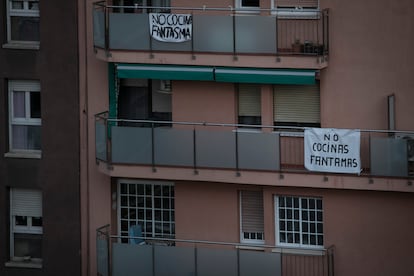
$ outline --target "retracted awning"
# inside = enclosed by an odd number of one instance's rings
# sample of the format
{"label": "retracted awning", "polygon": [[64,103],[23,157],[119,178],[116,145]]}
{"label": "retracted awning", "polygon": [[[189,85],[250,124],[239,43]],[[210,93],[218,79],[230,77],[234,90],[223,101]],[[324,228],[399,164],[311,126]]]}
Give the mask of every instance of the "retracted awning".
{"label": "retracted awning", "polygon": [[185,80],[214,81],[214,67],[202,66],[193,66],[171,65],[162,65],[140,64],[117,64],[117,74],[118,78],[139,78],[176,80]]}
{"label": "retracted awning", "polygon": [[246,83],[255,83],[278,84],[303,85],[310,85],[315,83],[316,70],[308,70],[286,69],[241,68],[235,68],[217,67],[215,70],[215,80],[219,82]]}
{"label": "retracted awning", "polygon": [[315,83],[316,70],[282,69],[252,68],[223,67],[203,66],[174,65],[152,64],[121,64],[116,65],[118,78],[160,79],[177,80],[187,80],[210,81],[237,83],[253,83],[276,84],[303,85],[310,85]]}

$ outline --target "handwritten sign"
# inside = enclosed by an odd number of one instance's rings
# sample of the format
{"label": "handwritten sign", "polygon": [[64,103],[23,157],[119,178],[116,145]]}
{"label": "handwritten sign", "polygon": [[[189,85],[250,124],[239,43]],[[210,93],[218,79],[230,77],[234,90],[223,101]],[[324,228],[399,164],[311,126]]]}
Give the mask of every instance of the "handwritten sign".
{"label": "handwritten sign", "polygon": [[360,130],[332,129],[325,129],[311,128],[305,130],[304,142],[305,154],[305,166],[308,170],[313,171],[339,173],[355,173],[359,174],[361,170],[360,151]]}
{"label": "handwritten sign", "polygon": [[182,42],[191,40],[192,36],[192,14],[178,14],[156,13],[149,13],[149,23],[151,36],[155,39],[159,41],[166,42]]}

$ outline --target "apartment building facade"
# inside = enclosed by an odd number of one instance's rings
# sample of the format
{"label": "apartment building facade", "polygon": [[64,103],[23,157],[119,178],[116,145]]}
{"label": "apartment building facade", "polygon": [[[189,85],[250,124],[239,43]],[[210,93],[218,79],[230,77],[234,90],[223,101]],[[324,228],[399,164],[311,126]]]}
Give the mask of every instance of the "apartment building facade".
{"label": "apartment building facade", "polygon": [[0,53],[0,118],[0,203],[1,207],[0,224],[0,275],[81,275],[80,194],[79,93],[77,25],[77,1],[62,1],[58,3],[47,0],[7,0],[0,3],[1,24],[0,31],[1,42]]}
{"label": "apartment building facade", "polygon": [[[412,249],[414,224],[411,214],[414,205],[412,159],[414,63],[413,2],[409,1],[276,0],[272,1],[139,1],[87,1],[80,15],[86,26],[80,33],[81,56],[86,60],[86,85],[81,88],[80,104],[87,120],[81,120],[82,169],[82,252],[87,252],[89,266],[83,265],[84,275],[133,275],[139,271],[146,275],[307,275],[409,275],[414,273]],[[329,157],[333,151],[345,157]]]}

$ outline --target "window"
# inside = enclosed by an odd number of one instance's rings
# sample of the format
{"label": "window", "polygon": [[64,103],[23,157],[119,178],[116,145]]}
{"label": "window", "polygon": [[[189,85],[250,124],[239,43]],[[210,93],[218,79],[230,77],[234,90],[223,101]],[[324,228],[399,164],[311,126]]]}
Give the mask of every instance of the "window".
{"label": "window", "polygon": [[42,226],[42,191],[26,189],[11,189],[10,194],[10,209],[11,213],[10,232],[11,239],[10,244],[10,253],[11,261],[40,262],[42,257],[42,235],[43,231]]}
{"label": "window", "polygon": [[24,151],[39,152],[41,148],[41,111],[40,88],[39,82],[35,81],[9,81],[9,133],[10,151],[15,152]]}
{"label": "window", "polygon": [[39,19],[40,15],[39,10],[39,0],[7,0],[8,6],[8,41],[11,42],[19,41],[28,42],[38,42],[40,37],[39,32]]}
{"label": "window", "polygon": [[296,17],[300,17],[302,16],[307,17],[309,16],[314,17],[317,13],[319,9],[319,0],[273,0],[272,5],[277,11],[277,14],[282,17],[288,17],[292,16]]}
{"label": "window", "polygon": [[[171,121],[172,117],[171,106],[172,85],[170,80],[126,79],[121,79],[120,84],[118,102],[118,115],[119,119],[142,120]],[[161,124],[162,126],[166,126],[166,124]]]}
{"label": "window", "polygon": [[238,124],[258,125],[262,124],[261,123],[261,89],[260,85],[252,84],[238,84]]}
{"label": "window", "polygon": [[297,197],[291,196],[275,196],[276,232],[276,239],[277,245],[284,246],[311,248],[323,248],[323,212],[322,199],[318,198]]}
{"label": "window", "polygon": [[236,0],[236,8],[250,10],[254,10],[259,8],[260,6],[260,1],[258,0]]}
{"label": "window", "polygon": [[170,183],[160,182],[147,182],[131,181],[121,180],[118,185],[119,203],[119,227],[121,236],[130,236],[131,228],[137,225],[141,227],[143,236],[148,237],[174,238],[175,234],[174,194],[174,185]]}
{"label": "window", "polygon": [[308,127],[320,127],[320,100],[319,85],[274,85],[274,125],[277,126]]}
{"label": "window", "polygon": [[263,193],[260,191],[241,191],[240,194],[241,230],[241,243],[253,243],[264,244],[264,222],[263,199]]}
{"label": "window", "polygon": [[130,7],[135,6],[139,7],[142,6],[146,6],[151,7],[149,6],[158,7],[164,7],[166,8],[156,9],[148,9],[142,10],[144,9],[128,8],[114,8],[114,12],[135,13],[160,12],[170,12],[169,8],[171,5],[170,0],[114,0],[113,3],[114,6],[119,6]]}

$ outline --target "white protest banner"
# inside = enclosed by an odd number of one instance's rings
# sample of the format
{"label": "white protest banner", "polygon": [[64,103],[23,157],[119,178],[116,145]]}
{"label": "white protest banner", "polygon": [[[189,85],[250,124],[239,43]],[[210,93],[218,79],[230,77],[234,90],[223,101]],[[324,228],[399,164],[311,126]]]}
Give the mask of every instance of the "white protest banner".
{"label": "white protest banner", "polygon": [[149,13],[149,23],[151,36],[155,39],[159,41],[166,42],[182,42],[191,40],[192,36],[192,14],[178,14],[156,13]]}
{"label": "white protest banner", "polygon": [[305,130],[304,140],[305,162],[305,166],[308,170],[313,171],[339,173],[355,173],[359,174],[361,170],[360,151],[360,130],[334,129],[328,129],[310,128]]}

